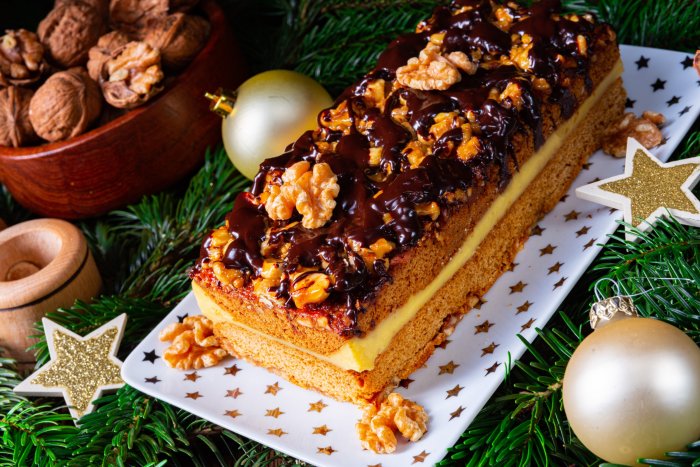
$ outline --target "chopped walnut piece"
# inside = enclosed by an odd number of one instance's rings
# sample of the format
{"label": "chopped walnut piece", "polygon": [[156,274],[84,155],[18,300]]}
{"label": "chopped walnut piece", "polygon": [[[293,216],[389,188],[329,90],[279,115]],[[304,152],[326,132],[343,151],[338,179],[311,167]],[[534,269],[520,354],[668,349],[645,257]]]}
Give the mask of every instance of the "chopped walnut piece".
{"label": "chopped walnut piece", "polygon": [[265,203],[265,208],[270,218],[274,220],[285,220],[291,217],[295,207],[302,216],[302,226],[311,229],[321,227],[329,220],[336,205],[335,199],[339,192],[339,187],[336,176],[327,163],[319,163],[314,165],[312,171],[309,163],[305,161],[300,161],[287,168],[282,176],[283,185],[270,184],[266,188],[270,194]]}
{"label": "chopped walnut piece", "polygon": [[297,308],[301,309],[307,304],[319,303],[325,300],[329,295],[330,279],[326,274],[320,273],[314,273],[308,274],[304,273],[294,280],[290,294],[292,297]]}
{"label": "chopped walnut piece", "polygon": [[47,67],[44,58],[44,49],[35,33],[22,29],[17,30],[8,30],[0,39],[0,86],[17,85],[27,85],[38,81]]}
{"label": "chopped walnut piece", "polygon": [[663,141],[663,137],[658,127],[665,122],[665,118],[659,113],[646,111],[640,119],[632,113],[626,113],[623,118],[616,127],[606,133],[602,145],[602,149],[607,153],[616,157],[625,157],[627,144],[627,139],[631,137],[639,141],[645,148],[649,149],[658,146]]}
{"label": "chopped walnut piece", "polygon": [[320,125],[333,131],[339,131],[345,134],[349,134],[353,124],[352,118],[349,112],[347,100],[344,100],[336,107],[322,111],[319,117]]}
{"label": "chopped walnut piece", "polygon": [[512,47],[510,53],[510,60],[518,67],[524,71],[531,71],[532,65],[529,54],[533,46],[532,37],[526,34],[521,37],[522,45],[518,46],[517,45]]}
{"label": "chopped walnut piece", "polygon": [[424,203],[416,205],[416,213],[420,216],[428,216],[434,221],[439,217],[440,213],[440,209],[438,203],[434,202]]}
{"label": "chopped walnut piece", "polygon": [[163,89],[162,82],[164,76],[161,70],[160,57],[160,52],[144,42],[133,41],[114,51],[111,58],[105,62],[101,70],[100,81],[105,100],[114,107],[130,109],[141,105]]}
{"label": "chopped walnut piece", "polygon": [[183,370],[204,368],[213,366],[217,364],[228,355],[226,351],[220,347],[219,339],[213,334],[213,326],[210,320],[202,315],[186,317],[182,323],[173,323],[161,331],[159,337],[161,341],[173,342],[164,352],[163,357],[167,364],[171,367]]}
{"label": "chopped walnut piece", "polygon": [[419,90],[445,90],[461,80],[460,69],[469,74],[474,74],[477,68],[463,52],[452,52],[446,56],[440,55],[440,47],[431,36],[431,41],[427,43],[424,49],[419,53],[419,57],[410,58],[406,64],[396,70],[396,81],[402,85]]}
{"label": "chopped walnut piece", "polygon": [[364,407],[362,419],[356,425],[356,430],[360,438],[363,448],[380,454],[394,452],[397,446],[397,441],[394,431],[398,430],[403,436],[414,442],[418,441],[427,430],[427,423],[428,417],[423,407],[409,400],[405,399],[398,393],[391,393],[380,405],[379,410],[373,403]]}

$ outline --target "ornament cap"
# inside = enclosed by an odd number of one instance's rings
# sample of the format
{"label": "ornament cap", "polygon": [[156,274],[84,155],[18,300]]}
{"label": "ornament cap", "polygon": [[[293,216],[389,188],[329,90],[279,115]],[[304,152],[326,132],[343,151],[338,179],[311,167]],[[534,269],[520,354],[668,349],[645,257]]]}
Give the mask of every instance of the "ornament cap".
{"label": "ornament cap", "polygon": [[234,109],[237,95],[236,91],[232,91],[220,88],[214,93],[205,92],[205,97],[211,101],[209,109],[223,118],[227,117]]}
{"label": "ornament cap", "polygon": [[598,301],[593,305],[589,313],[590,322],[591,326],[594,330],[608,324],[609,323],[623,318],[639,316],[631,298],[627,296],[615,296]]}

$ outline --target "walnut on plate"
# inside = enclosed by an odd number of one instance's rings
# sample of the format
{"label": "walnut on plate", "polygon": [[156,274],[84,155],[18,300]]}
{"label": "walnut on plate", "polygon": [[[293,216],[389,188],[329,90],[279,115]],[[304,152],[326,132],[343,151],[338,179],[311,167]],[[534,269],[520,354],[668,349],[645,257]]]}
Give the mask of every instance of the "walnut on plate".
{"label": "walnut on plate", "polygon": [[8,30],[0,39],[0,86],[19,85],[26,85],[34,83],[40,79],[47,67],[44,57],[44,48],[36,34],[23,28],[18,30]]}
{"label": "walnut on plate", "polygon": [[29,104],[34,92],[29,89],[12,86],[0,90],[0,146],[8,146],[19,147],[27,144],[36,139],[36,135],[29,119]]}
{"label": "walnut on plate", "polygon": [[422,406],[404,398],[399,393],[391,393],[380,405],[378,409],[374,404],[369,404],[364,408],[362,418],[355,426],[363,448],[380,454],[394,452],[397,446],[395,431],[399,431],[402,435],[411,441],[416,442],[427,432],[427,426],[428,416]]}
{"label": "walnut on plate", "polygon": [[97,9],[86,3],[76,2],[63,4],[54,8],[40,23],[37,30],[39,38],[44,46],[48,60],[63,68],[86,64],[89,49],[96,44],[104,29],[104,21]]}
{"label": "walnut on plate", "polygon": [[162,18],[157,18],[149,21],[145,34],[144,41],[160,51],[163,64],[166,68],[175,69],[182,68],[190,62],[206,44],[210,30],[210,24],[203,18],[179,13],[175,13]]}
{"label": "walnut on plate", "polygon": [[29,108],[29,118],[36,133],[42,138],[48,141],[57,141],[76,136],[82,133],[99,117],[102,104],[99,87],[89,76],[83,68],[78,67],[53,74],[36,92],[31,100]]}
{"label": "walnut on plate", "polygon": [[213,326],[210,320],[203,315],[185,317],[183,322],[172,323],[160,332],[159,339],[165,342],[171,342],[170,346],[163,352],[163,357],[167,364],[171,367],[183,370],[204,368],[214,366],[229,354],[220,347],[219,339],[213,334]]}
{"label": "walnut on plate", "polygon": [[128,109],[134,108],[146,102],[163,89],[162,82],[164,76],[161,69],[160,52],[144,42],[138,41],[132,41],[114,51],[110,59],[104,63],[100,72],[100,83],[105,100],[114,107]]}
{"label": "walnut on plate", "polygon": [[621,121],[612,129],[606,133],[602,144],[602,148],[606,153],[620,158],[625,157],[627,144],[627,139],[630,137],[639,141],[645,148],[649,149],[658,146],[664,139],[659,127],[665,123],[665,119],[662,114],[650,111],[644,111],[641,117],[637,117],[632,113],[626,113]]}
{"label": "walnut on plate", "polygon": [[127,44],[130,40],[127,34],[121,31],[116,30],[108,33],[100,37],[96,45],[89,50],[88,56],[87,69],[90,76],[93,80],[98,81],[102,67],[106,61],[110,59],[113,52],[123,46]]}

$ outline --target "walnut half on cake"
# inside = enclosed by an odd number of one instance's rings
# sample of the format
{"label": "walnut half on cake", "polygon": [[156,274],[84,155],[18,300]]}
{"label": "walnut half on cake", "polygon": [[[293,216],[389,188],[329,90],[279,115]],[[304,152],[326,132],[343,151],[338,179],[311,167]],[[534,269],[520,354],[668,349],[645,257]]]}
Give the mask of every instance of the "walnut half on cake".
{"label": "walnut half on cake", "polygon": [[215,333],[229,352],[276,372],[302,387],[313,388],[336,398],[360,403],[380,397],[424,362],[448,332],[442,327],[470,309],[512,262],[535,223],[561,199],[591,153],[599,147],[605,130],[621,118],[626,97],[620,78],[622,67],[613,30],[590,15],[562,14],[558,2],[542,1],[528,8],[512,3],[501,5],[486,1],[454,0],[449,7],[440,6],[416,30],[393,41],[379,59],[376,67],[343,93],[332,107],[319,113],[317,129],[303,134],[283,155],[263,161],[251,191],[239,194],[225,224],[205,239],[200,260],[192,270],[193,288],[203,313],[213,321]]}

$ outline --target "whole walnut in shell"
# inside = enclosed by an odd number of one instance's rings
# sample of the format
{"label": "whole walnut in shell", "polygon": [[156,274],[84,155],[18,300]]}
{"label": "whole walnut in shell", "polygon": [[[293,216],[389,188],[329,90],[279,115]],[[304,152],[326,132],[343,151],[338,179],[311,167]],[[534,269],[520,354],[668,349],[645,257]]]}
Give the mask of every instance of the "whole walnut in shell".
{"label": "whole walnut in shell", "polygon": [[205,45],[210,31],[210,24],[203,18],[182,13],[174,13],[163,18],[159,18],[149,22],[144,41],[160,51],[163,64],[166,68],[178,69],[187,65]]}
{"label": "whole walnut in shell", "polygon": [[109,0],[55,0],[54,4],[54,8],[60,6],[71,3],[84,3],[89,5],[95,8],[103,19],[108,19],[109,13]]}
{"label": "whole walnut in shell", "polygon": [[112,57],[103,64],[100,76],[100,84],[105,100],[114,107],[128,109],[136,107],[143,104],[163,89],[162,82],[164,76],[161,69],[161,61],[159,51],[144,42],[132,41],[113,52]]}
{"label": "whole walnut in shell", "polygon": [[44,60],[44,48],[36,34],[23,28],[18,30],[7,30],[5,35],[0,38],[0,86],[17,85],[25,85],[33,83],[40,79],[47,66]]}
{"label": "whole walnut in shell", "polygon": [[61,67],[67,68],[83,64],[87,61],[89,49],[96,44],[104,28],[104,21],[97,10],[88,4],[80,2],[66,3],[56,7],[40,22],[37,32],[42,43],[45,47],[48,60]]}
{"label": "whole walnut in shell", "polygon": [[8,146],[19,147],[28,144],[37,138],[29,119],[29,111],[30,101],[34,93],[29,89],[12,86],[0,90],[0,146]]}
{"label": "whole walnut in shell", "polygon": [[91,78],[96,81],[99,81],[100,72],[104,63],[111,58],[111,53],[130,42],[129,37],[123,32],[115,30],[101,36],[96,45],[89,50],[88,61],[86,67]]}
{"label": "whole walnut in shell", "polygon": [[109,10],[111,25],[116,29],[124,29],[135,35],[139,40],[143,38],[142,31],[150,20],[164,17],[171,13],[189,11],[197,4],[199,0],[110,0]]}
{"label": "whole walnut in shell", "polygon": [[99,117],[102,104],[99,87],[89,76],[84,69],[78,67],[53,74],[36,92],[30,102],[29,115],[30,120],[37,134],[42,138],[51,142],[67,139],[81,134]]}

